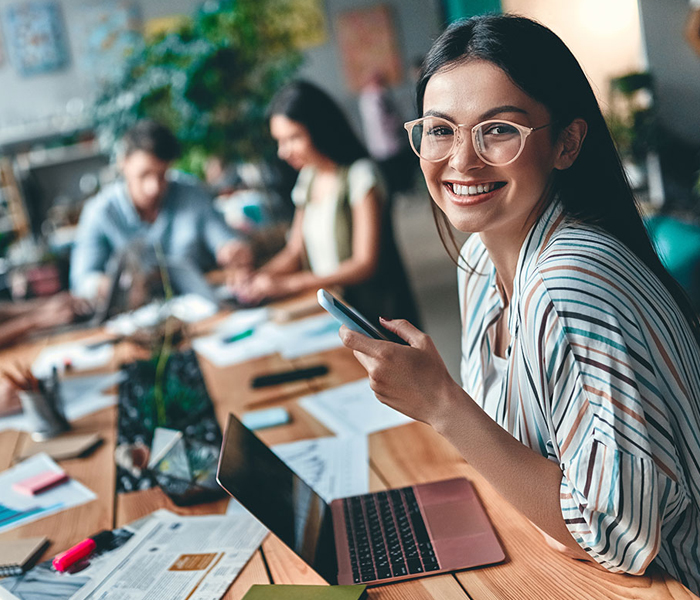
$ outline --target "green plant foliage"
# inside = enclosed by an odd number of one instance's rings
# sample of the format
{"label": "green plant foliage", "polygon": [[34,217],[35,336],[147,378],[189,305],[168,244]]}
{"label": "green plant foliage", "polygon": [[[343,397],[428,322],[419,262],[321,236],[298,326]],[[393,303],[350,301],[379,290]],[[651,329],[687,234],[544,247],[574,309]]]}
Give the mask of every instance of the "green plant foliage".
{"label": "green plant foliage", "polygon": [[611,110],[606,116],[607,123],[618,150],[622,156],[640,162],[644,160],[649,152],[655,150],[658,146],[656,114],[651,99],[653,88],[653,81],[651,75],[646,72],[633,72],[623,76],[612,79],[610,83],[611,96],[610,103]]}
{"label": "green plant foliage", "polygon": [[106,86],[94,107],[94,115],[99,132],[112,143],[140,118],[154,118],[169,126],[183,143],[182,167],[193,172],[199,172],[206,157],[215,155],[227,160],[240,161],[260,160],[274,151],[267,127],[265,111],[273,95],[293,74],[301,63],[301,55],[293,45],[291,33],[279,24],[285,10],[292,10],[288,0],[207,0],[194,16],[174,31],[143,42],[131,56],[120,79]]}

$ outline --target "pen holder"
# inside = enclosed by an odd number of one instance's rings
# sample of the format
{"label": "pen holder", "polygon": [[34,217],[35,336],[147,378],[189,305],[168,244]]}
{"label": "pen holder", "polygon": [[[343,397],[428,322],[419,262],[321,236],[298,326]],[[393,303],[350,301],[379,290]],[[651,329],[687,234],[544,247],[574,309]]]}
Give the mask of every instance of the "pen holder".
{"label": "pen holder", "polygon": [[18,392],[24,415],[29,425],[32,438],[37,441],[41,441],[52,438],[70,429],[70,425],[64,414],[60,385],[56,369],[50,378],[39,380],[39,390],[23,390]]}

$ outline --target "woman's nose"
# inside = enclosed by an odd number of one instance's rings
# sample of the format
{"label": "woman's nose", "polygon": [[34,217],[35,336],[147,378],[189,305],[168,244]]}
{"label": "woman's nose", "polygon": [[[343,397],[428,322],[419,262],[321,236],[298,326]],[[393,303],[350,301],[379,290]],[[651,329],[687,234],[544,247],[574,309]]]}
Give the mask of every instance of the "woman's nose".
{"label": "woman's nose", "polygon": [[452,151],[448,163],[450,167],[459,172],[465,172],[474,168],[480,168],[485,164],[476,153],[471,137],[463,133],[462,131],[458,131]]}

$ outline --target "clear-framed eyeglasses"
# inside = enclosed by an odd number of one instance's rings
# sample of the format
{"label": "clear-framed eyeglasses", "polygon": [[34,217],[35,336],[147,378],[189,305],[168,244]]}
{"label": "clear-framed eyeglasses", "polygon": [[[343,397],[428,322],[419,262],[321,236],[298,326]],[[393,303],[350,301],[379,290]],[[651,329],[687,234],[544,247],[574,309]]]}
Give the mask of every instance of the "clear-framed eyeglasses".
{"label": "clear-framed eyeglasses", "polygon": [[[493,166],[505,166],[515,161],[523,151],[527,137],[532,133],[552,125],[550,123],[534,128],[528,127],[505,120],[488,120],[471,127],[471,139],[475,152],[484,163]],[[462,140],[462,129],[468,126],[463,124],[457,125],[444,118],[432,116],[427,116],[405,123],[404,127],[407,131],[412,149],[419,157],[429,162],[439,162],[450,156]]]}

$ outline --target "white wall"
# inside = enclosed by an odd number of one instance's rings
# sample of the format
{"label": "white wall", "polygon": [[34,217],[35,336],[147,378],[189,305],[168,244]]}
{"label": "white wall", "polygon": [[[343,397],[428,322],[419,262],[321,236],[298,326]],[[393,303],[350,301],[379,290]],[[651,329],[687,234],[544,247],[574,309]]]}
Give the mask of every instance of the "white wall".
{"label": "white wall", "polygon": [[[380,1],[392,5],[397,23],[397,35],[402,55],[406,77],[404,84],[397,89],[397,100],[404,109],[407,119],[413,114],[413,88],[408,68],[414,56],[424,54],[440,31],[438,16],[439,0],[326,0],[328,31],[328,42],[306,51],[307,61],[300,74],[329,90],[352,115],[356,116],[356,98],[347,89],[343,80],[341,60],[335,43],[334,18],[340,11],[358,7],[375,5]],[[0,128],[64,113],[67,102],[77,97],[89,102],[95,91],[95,82],[81,69],[76,40],[81,19],[81,9],[85,4],[85,0],[60,0],[64,22],[70,47],[70,62],[64,70],[22,78],[11,64],[6,43],[2,43],[4,60],[0,67]],[[144,20],[174,14],[191,14],[201,2],[197,0],[140,0],[141,13]],[[0,9],[4,21],[6,6],[23,0],[0,0]]]}
{"label": "white wall", "polygon": [[683,33],[689,9],[689,0],[640,0],[641,13],[650,70],[654,77],[659,113],[663,125],[684,141],[695,144],[700,144],[700,58],[692,52],[685,39]]}
{"label": "white wall", "polygon": [[[538,20],[559,35],[576,57],[589,78],[599,99],[603,104],[607,103],[610,78],[644,69],[644,63],[637,0],[501,0],[504,11],[517,13]],[[660,0],[648,0],[652,3]]]}
{"label": "white wall", "polygon": [[[63,21],[67,35],[69,47],[69,62],[66,68],[56,72],[25,77],[19,75],[12,64],[9,56],[5,31],[2,29],[2,51],[4,59],[0,67],[0,127],[17,124],[64,113],[67,101],[77,97],[88,101],[95,91],[95,83],[80,67],[76,40],[81,19],[81,10],[87,3],[83,0],[60,0]],[[195,0],[143,0],[140,4],[142,17],[146,20],[156,17],[180,13],[189,13],[200,3]],[[7,5],[18,3],[22,0],[0,0],[1,18],[4,24]]]}

